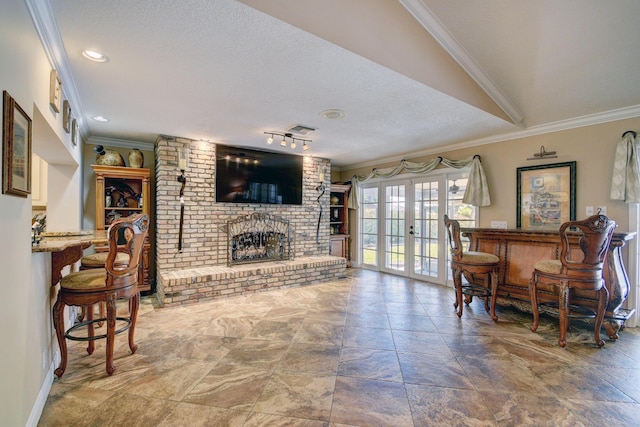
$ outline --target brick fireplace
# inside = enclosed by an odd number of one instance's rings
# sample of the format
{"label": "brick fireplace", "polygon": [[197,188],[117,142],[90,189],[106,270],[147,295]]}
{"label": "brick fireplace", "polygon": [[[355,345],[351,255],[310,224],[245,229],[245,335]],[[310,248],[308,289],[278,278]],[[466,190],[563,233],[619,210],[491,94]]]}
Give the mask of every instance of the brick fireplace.
{"label": "brick fireplace", "polygon": [[[344,277],[346,270],[346,259],[329,256],[329,215],[323,215],[319,230],[319,239],[316,243],[316,231],[319,209],[316,190],[319,166],[329,171],[330,161],[308,156],[303,164],[303,205],[280,205],[216,203],[214,191],[216,144],[161,135],[156,142],[156,238],[157,294],[163,305],[177,305],[266,290],[278,287],[318,283]],[[285,218],[290,223],[291,237],[291,259],[234,266],[227,266],[229,247],[225,226],[239,217],[249,217],[256,214]],[[182,251],[178,253],[178,243],[180,208],[179,198],[180,184],[177,180],[178,151],[179,147],[189,147],[189,165],[186,172],[187,180],[184,196],[185,203]],[[324,212],[328,212],[329,198],[327,191],[321,200]]]}

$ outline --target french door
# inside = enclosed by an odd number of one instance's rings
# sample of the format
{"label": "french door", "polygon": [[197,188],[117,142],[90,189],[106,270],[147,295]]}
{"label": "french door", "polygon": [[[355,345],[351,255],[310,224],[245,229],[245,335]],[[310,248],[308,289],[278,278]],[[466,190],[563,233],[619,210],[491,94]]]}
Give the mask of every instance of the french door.
{"label": "french door", "polygon": [[447,265],[448,244],[442,218],[446,212],[451,217],[460,220],[462,226],[475,226],[476,209],[471,206],[462,204],[461,200],[467,181],[467,173],[456,172],[409,179],[386,180],[362,186],[360,195],[359,232],[361,266],[395,274],[437,283],[445,283],[449,275]]}

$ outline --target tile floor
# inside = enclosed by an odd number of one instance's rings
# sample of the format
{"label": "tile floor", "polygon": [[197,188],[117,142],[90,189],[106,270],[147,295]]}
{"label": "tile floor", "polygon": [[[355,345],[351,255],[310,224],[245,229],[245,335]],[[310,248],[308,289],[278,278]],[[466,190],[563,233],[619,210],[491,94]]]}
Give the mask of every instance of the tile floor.
{"label": "tile floor", "polygon": [[497,426],[573,426],[640,425],[640,328],[626,328],[616,342],[608,341],[602,350],[592,345],[592,332],[585,326],[572,330],[566,350],[557,346],[557,321],[543,316],[538,334],[530,331],[531,316],[510,308],[498,308],[499,322],[493,323],[480,300],[465,308],[463,319],[458,319],[452,305],[455,296],[450,288],[364,270],[348,269],[348,278],[331,283],[263,293],[183,307],[155,309],[148,298],[142,303],[136,333],[139,350],[130,356],[124,334],[116,338],[116,372],[109,378],[104,371],[104,343],[99,343],[95,353],[88,357],[81,343],[71,343],[69,365],[63,378],[55,381],[38,425],[45,426]]}

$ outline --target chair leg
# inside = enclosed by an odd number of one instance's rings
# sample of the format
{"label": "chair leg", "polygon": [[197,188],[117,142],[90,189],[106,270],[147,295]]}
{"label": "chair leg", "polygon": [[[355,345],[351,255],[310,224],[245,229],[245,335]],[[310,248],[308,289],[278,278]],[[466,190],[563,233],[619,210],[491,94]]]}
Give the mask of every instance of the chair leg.
{"label": "chair leg", "polygon": [[596,344],[600,347],[604,346],[604,341],[600,337],[600,332],[602,325],[606,308],[607,303],[609,298],[609,293],[606,287],[604,286],[598,291],[598,309],[595,321],[595,327],[594,336]]}
{"label": "chair leg", "polygon": [[462,307],[463,303],[462,288],[462,270],[458,267],[453,267],[452,270],[453,275],[453,279],[456,295],[456,300],[454,304],[454,308],[457,308],[457,313],[458,317],[461,317],[463,308]]}
{"label": "chair leg", "polygon": [[[100,318],[105,318],[105,304],[104,302],[100,302],[98,303],[99,307],[99,314]],[[103,326],[103,322],[97,322],[97,326],[100,327],[102,327]]]}
{"label": "chair leg", "polygon": [[529,290],[530,296],[531,306],[533,317],[533,323],[530,328],[532,332],[536,332],[539,325],[539,314],[537,300],[537,276],[535,272],[534,272],[529,282]]}
{"label": "chair leg", "polygon": [[57,377],[61,378],[66,369],[67,363],[67,349],[64,326],[64,318],[63,316],[65,304],[61,300],[59,296],[58,299],[54,305],[53,312],[53,321],[56,332],[57,339],[61,355],[61,361],[59,367],[54,372]]}
{"label": "chair leg", "polygon": [[109,376],[111,376],[115,370],[113,354],[114,350],[116,318],[116,301],[115,296],[112,295],[108,297],[106,304],[107,318],[106,347],[106,371]]}
{"label": "chair leg", "polygon": [[[94,337],[94,325],[93,321],[94,315],[94,306],[92,305],[87,306],[86,315],[87,321],[89,322],[87,325],[87,330],[88,337]],[[94,340],[89,339],[87,346],[87,352],[90,356],[94,352],[95,348],[95,344]]]}
{"label": "chair leg", "polygon": [[130,319],[131,323],[128,333],[128,340],[130,349],[133,355],[135,353],[138,347],[134,342],[134,336],[137,317],[138,310],[139,306],[139,291],[129,300]]}
{"label": "chair leg", "polygon": [[566,281],[561,281],[560,285],[559,294],[559,306],[560,336],[558,342],[561,348],[566,346],[566,335],[568,328],[568,313],[569,309],[570,289]]}
{"label": "chair leg", "polygon": [[496,315],[495,310],[497,300],[497,296],[498,290],[497,292],[498,285],[497,274],[495,270],[489,274],[489,279],[491,282],[491,302],[490,306],[491,310],[491,316],[494,321],[498,321],[498,316]]}

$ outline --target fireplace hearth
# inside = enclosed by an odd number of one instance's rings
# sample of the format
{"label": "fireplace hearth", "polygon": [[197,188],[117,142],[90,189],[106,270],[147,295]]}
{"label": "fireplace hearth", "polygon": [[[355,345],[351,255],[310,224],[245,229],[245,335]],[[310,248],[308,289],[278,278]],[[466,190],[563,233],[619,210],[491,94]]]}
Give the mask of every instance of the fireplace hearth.
{"label": "fireplace hearth", "polygon": [[289,221],[279,216],[266,213],[254,213],[249,215],[239,217],[229,221],[222,229],[227,233],[228,241],[228,266],[257,262],[278,261],[294,259],[291,244],[291,233]]}

